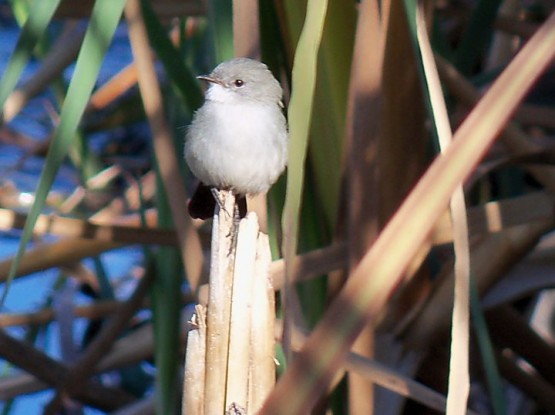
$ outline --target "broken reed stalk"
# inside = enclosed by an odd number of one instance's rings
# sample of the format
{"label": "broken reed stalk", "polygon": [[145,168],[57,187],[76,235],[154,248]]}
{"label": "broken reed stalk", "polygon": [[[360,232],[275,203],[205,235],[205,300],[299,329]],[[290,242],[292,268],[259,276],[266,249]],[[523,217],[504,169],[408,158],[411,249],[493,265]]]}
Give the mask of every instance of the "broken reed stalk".
{"label": "broken reed stalk", "polygon": [[213,225],[209,291],[204,330],[204,309],[198,304],[193,324],[195,328],[189,332],[184,381],[183,415],[236,413],[253,414],[258,411],[275,383],[274,342],[274,324],[275,320],[274,293],[269,274],[271,259],[268,236],[260,233],[257,215],[251,212],[235,227],[233,221],[233,210],[235,199],[231,193],[222,191],[220,197],[223,209],[217,207]]}
{"label": "broken reed stalk", "polygon": [[184,373],[184,381],[182,407],[182,414],[204,414],[204,393],[205,371],[206,339],[205,308],[201,305],[195,306],[195,313],[189,323],[191,327],[188,332],[186,354],[189,358],[186,363]]}

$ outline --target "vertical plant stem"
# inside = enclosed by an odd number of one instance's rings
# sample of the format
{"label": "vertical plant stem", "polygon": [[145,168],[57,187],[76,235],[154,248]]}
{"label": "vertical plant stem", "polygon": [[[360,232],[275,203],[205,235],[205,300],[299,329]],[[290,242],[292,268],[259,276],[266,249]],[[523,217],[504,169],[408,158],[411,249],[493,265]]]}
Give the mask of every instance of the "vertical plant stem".
{"label": "vertical plant stem", "polygon": [[226,397],[226,410],[233,404],[238,405],[243,408],[248,409],[248,387],[250,352],[249,334],[251,330],[252,297],[254,294],[252,288],[253,281],[256,276],[254,271],[256,254],[257,240],[259,229],[256,214],[250,213],[246,218],[240,221],[237,236],[237,246],[235,254],[233,269],[233,286],[230,300],[231,304],[229,352],[227,370]]}
{"label": "vertical plant stem", "polygon": [[[345,142],[347,161],[344,165],[348,175],[348,187],[346,199],[344,203],[347,216],[347,235],[349,246],[349,269],[354,268],[379,233],[379,221],[377,173],[377,152],[380,117],[374,116],[380,112],[382,93],[381,88],[385,38],[380,21],[380,6],[376,0],[366,0],[360,3],[351,74],[347,118],[346,138]],[[350,372],[348,378],[349,413],[354,414],[371,414],[374,407],[374,387],[368,380],[355,373]],[[374,345],[375,335],[373,326],[369,324],[353,345],[353,351],[370,358],[374,356]]]}
{"label": "vertical plant stem", "polygon": [[251,320],[250,344],[251,362],[249,376],[249,392],[248,396],[249,410],[253,413],[257,413],[273,387],[275,383],[275,362],[274,358],[275,350],[274,332],[275,318],[275,293],[269,277],[271,258],[269,239],[267,235],[260,233],[258,237],[254,279],[252,287],[253,292]]}
{"label": "vertical plant stem", "polygon": [[184,370],[184,381],[182,401],[182,415],[189,415],[204,414],[204,403],[205,393],[204,389],[206,361],[206,311],[203,305],[196,305],[192,321],[188,323],[192,326],[189,330],[187,340],[186,360]]}
{"label": "vertical plant stem", "polygon": [[[450,208],[452,215],[455,257],[454,273],[455,279],[454,304],[452,320],[451,347],[449,370],[449,381],[446,414],[451,415],[462,415],[466,413],[467,402],[470,386],[469,363],[469,295],[470,261],[466,208],[464,194],[462,185],[458,185],[450,201]],[[425,81],[427,85],[428,95],[432,117],[442,153],[446,151],[452,140],[452,134],[449,122],[449,118],[430,42],[428,36],[422,0],[416,6],[416,31],[421,55]]]}
{"label": "vertical plant stem", "polygon": [[[285,312],[295,308],[292,296],[294,295],[293,288],[290,282],[291,268],[296,252],[298,243],[298,232],[302,190],[303,190],[304,166],[306,155],[316,80],[317,64],[317,57],[327,9],[327,0],[309,0],[307,6],[307,14],[305,22],[296,51],[292,77],[292,94],[288,112],[290,132],[288,150],[289,158],[288,162],[287,191],[282,226],[284,235],[283,244],[283,250],[286,267],[286,283],[282,292],[284,299]],[[284,317],[284,344],[287,355],[289,350],[289,321],[287,313]]]}
{"label": "vertical plant stem", "polygon": [[156,76],[149,46],[147,33],[145,28],[139,3],[135,0],[130,0],[126,7],[126,18],[128,19],[130,40],[139,75],[139,85],[144,106],[153,136],[154,149],[170,207],[172,217],[178,237],[183,262],[190,285],[193,292],[198,288],[202,266],[202,250],[198,235],[192,223],[185,210],[187,196],[185,192],[185,185],[181,176],[172,135],[164,117],[162,97],[158,80]]}
{"label": "vertical plant stem", "polygon": [[231,299],[233,276],[233,256],[229,254],[232,250],[230,234],[233,227],[233,219],[229,212],[233,212],[233,208],[235,200],[231,192],[220,191],[220,195],[223,205],[223,209],[218,206],[213,220],[209,288],[207,316],[206,370],[205,389],[205,414],[224,414],[227,371],[227,362],[229,351],[229,330],[231,307]]}
{"label": "vertical plant stem", "polygon": [[255,59],[260,59],[261,50],[260,46],[259,5],[257,0],[233,0],[233,35],[235,55],[239,57],[247,57]]}

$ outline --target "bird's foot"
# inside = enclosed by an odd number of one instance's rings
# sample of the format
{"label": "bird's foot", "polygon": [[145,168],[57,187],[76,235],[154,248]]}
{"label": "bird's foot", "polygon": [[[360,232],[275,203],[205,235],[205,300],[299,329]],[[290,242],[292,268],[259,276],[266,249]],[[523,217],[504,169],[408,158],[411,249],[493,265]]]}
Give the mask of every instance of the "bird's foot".
{"label": "bird's foot", "polygon": [[228,211],[225,206],[225,204],[220,195],[220,193],[218,189],[214,187],[211,187],[210,190],[214,199],[216,202],[220,210],[221,211],[225,212],[226,215],[231,219],[231,215]]}

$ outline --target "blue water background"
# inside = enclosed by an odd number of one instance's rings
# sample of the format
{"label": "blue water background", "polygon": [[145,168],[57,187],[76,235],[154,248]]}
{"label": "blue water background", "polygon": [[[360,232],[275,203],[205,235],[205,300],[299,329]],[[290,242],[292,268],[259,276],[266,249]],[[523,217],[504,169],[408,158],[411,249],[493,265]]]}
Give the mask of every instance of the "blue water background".
{"label": "blue water background", "polygon": [[[59,271],[54,269],[24,277],[13,282],[3,310],[11,312],[28,312],[39,309],[52,292],[53,283],[59,275]],[[18,170],[6,172],[23,154],[22,150],[15,146],[0,144],[0,180],[8,178],[22,191],[32,194],[35,190],[44,161],[43,157],[31,156]],[[45,102],[55,103],[49,90],[31,101],[17,118],[10,123],[10,127],[19,132],[38,141],[45,140],[52,131],[52,126],[45,109]],[[98,84],[102,84],[114,74],[132,61],[132,57],[125,25],[122,24],[118,29],[100,73]],[[102,254],[101,259],[111,279],[121,279],[128,276],[134,264],[142,262],[142,251],[137,247],[127,247]],[[15,22],[3,16],[0,20],[0,74],[4,72],[6,65],[18,38],[19,28]],[[52,392],[46,391],[19,398],[10,413],[18,415],[39,414],[52,397]],[[70,165],[66,163],[61,169],[53,186],[53,190],[68,196],[78,183],[78,175]],[[12,255],[16,252],[19,242],[19,232],[0,233],[0,260]],[[48,331],[48,335],[39,339],[47,353],[56,358],[60,356],[59,333],[56,324],[52,324]],[[22,80],[28,79],[39,67],[39,62],[31,61],[25,69]],[[90,143],[93,148],[101,146],[110,139],[110,135],[100,134]],[[77,342],[81,339],[85,325],[81,323],[76,325],[74,336]],[[75,299],[76,305],[85,303],[90,300],[82,294],[76,294]],[[19,328],[12,328],[8,330],[13,336],[22,337],[25,332]],[[69,82],[73,69],[73,65],[65,71],[64,76]],[[5,376],[6,365],[0,361],[0,368]],[[101,412],[87,409],[87,415]],[[85,261],[85,265],[92,267],[91,261]],[[0,6],[6,3],[0,1]]]}

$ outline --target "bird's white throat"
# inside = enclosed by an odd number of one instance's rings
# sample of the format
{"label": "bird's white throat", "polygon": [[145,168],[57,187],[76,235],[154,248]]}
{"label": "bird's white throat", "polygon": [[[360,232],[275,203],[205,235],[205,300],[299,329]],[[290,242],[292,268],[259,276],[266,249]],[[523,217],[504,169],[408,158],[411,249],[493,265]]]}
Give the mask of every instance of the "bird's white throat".
{"label": "bird's white throat", "polygon": [[240,97],[238,97],[236,92],[219,84],[212,83],[206,92],[206,100],[214,102],[227,104],[240,103]]}

